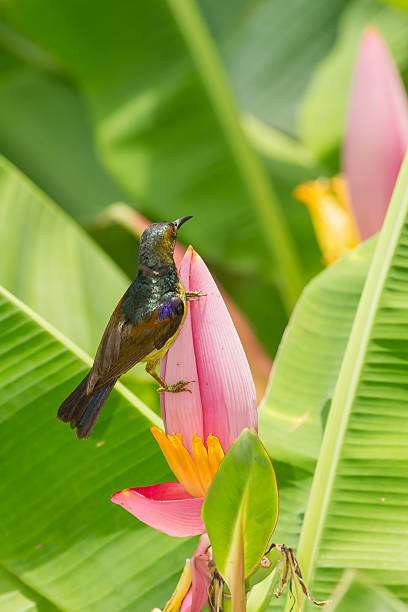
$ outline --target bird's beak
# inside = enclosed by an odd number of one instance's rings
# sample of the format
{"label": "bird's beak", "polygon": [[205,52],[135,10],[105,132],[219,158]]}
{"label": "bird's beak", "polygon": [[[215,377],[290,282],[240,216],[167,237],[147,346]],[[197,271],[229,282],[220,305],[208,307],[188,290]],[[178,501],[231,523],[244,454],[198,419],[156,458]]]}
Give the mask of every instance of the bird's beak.
{"label": "bird's beak", "polygon": [[193,217],[191,216],[186,216],[173,221],[173,224],[176,226],[177,230],[181,227],[181,225]]}

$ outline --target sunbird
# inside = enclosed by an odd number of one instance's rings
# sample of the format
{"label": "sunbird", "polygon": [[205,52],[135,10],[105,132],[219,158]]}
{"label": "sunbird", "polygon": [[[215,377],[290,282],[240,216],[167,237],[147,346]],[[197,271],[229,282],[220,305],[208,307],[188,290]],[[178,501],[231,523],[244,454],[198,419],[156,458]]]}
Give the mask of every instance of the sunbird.
{"label": "sunbird", "polygon": [[91,370],[60,406],[57,416],[62,422],[69,422],[79,438],[89,438],[100,412],[118,378],[139,362],[146,362],[146,370],[160,385],[157,392],[171,392],[176,393],[190,390],[186,388],[191,381],[180,381],[168,386],[155,371],[159,362],[174,341],[183,323],[186,313],[186,301],[201,298],[201,291],[184,292],[173,257],[178,230],[192,216],[185,216],[172,222],[151,224],[143,233],[141,237],[137,275],[119,302],[110,318],[98,348]]}

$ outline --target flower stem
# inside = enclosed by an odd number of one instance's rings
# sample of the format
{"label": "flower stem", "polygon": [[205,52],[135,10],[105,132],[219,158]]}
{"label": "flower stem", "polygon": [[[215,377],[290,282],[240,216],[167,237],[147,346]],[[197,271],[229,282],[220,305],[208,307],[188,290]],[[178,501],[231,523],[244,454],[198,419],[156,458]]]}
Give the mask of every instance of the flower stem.
{"label": "flower stem", "polygon": [[[237,527],[234,534],[234,544],[227,584],[229,588],[231,596],[231,612],[246,612],[246,606],[245,580],[244,563],[244,544],[242,528],[241,515],[237,521]],[[242,515],[242,508],[240,513]]]}
{"label": "flower stem", "polygon": [[239,561],[235,567],[235,571],[230,582],[231,602],[231,612],[245,612],[246,610],[245,576],[244,575],[244,559],[243,555],[238,557]]}

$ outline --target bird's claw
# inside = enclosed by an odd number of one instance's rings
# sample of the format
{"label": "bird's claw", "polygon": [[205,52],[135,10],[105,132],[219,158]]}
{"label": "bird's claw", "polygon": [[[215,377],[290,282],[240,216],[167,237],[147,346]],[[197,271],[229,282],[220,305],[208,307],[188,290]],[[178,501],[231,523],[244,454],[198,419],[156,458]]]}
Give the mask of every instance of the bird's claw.
{"label": "bird's claw", "polygon": [[157,390],[158,393],[168,392],[175,393],[186,392],[190,392],[191,394],[191,390],[185,387],[189,384],[194,382],[196,381],[179,381],[176,383],[171,385],[167,385],[159,387]]}
{"label": "bird's claw", "polygon": [[186,300],[189,301],[198,301],[201,297],[205,297],[206,295],[199,290],[199,291],[187,291],[186,294]]}

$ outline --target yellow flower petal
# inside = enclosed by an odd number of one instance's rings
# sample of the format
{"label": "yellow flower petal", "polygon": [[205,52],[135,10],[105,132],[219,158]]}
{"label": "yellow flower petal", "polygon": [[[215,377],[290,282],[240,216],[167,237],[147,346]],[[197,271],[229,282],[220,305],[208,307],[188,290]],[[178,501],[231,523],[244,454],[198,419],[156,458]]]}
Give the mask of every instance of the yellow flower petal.
{"label": "yellow flower petal", "polygon": [[317,239],[326,263],[331,264],[348,251],[356,246],[361,240],[349,199],[347,185],[345,178],[341,176],[337,176],[330,179],[321,179],[304,183],[298,186],[294,191],[294,196],[300,201],[306,204],[309,210]]}
{"label": "yellow flower petal", "polygon": [[179,609],[190,587],[192,580],[190,565],[190,559],[186,559],[186,563],[178,583],[174,592],[171,598],[167,603],[163,611],[164,612],[177,612]]}
{"label": "yellow flower petal", "polygon": [[204,497],[219,466],[224,456],[218,437],[210,435],[207,439],[207,443],[208,451],[205,447],[203,441],[198,435],[194,434],[192,438],[192,456],[183,445],[181,434],[171,435],[167,435],[157,428],[153,426],[151,430],[163,453],[171,469],[181,484],[188,493],[194,497]]}
{"label": "yellow flower petal", "polygon": [[210,470],[212,477],[214,477],[223,458],[224,454],[220,443],[217,437],[210,434],[207,438],[208,457]]}

